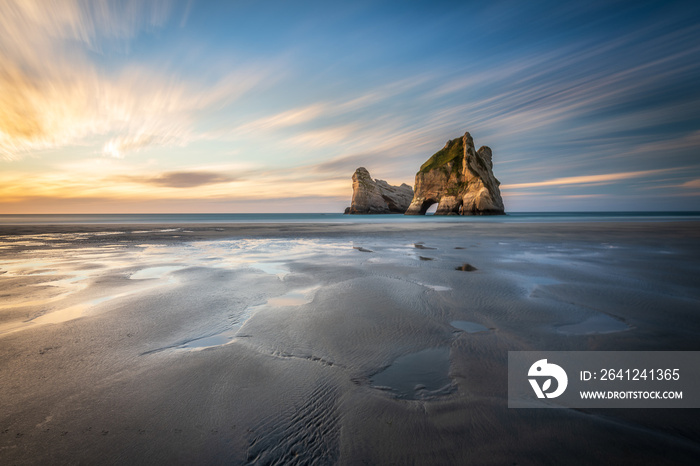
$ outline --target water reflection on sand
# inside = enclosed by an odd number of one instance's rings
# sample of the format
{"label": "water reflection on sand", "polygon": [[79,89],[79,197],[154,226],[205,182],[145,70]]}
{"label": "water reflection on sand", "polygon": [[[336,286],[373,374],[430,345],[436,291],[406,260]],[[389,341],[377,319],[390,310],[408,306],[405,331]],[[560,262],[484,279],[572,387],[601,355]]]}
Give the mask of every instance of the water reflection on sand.
{"label": "water reflection on sand", "polygon": [[[252,239],[184,242],[173,244],[141,243],[134,245],[120,245],[114,244],[56,249],[47,247],[40,249],[17,249],[28,244],[33,246],[46,244],[38,241],[19,241],[12,239],[7,246],[15,249],[15,254],[7,254],[0,262],[4,289],[11,279],[25,289],[20,293],[6,294],[0,306],[0,310],[22,310],[27,317],[17,321],[0,324],[0,334],[18,331],[40,325],[61,323],[89,315],[101,304],[177,283],[176,274],[188,268],[204,267],[230,270],[250,268],[282,279],[289,274],[288,262],[322,252],[336,254],[348,253],[349,245],[343,242],[321,242],[306,240],[286,240]],[[294,290],[282,296],[271,297],[266,305],[275,306],[295,305],[300,296],[306,296],[306,290]],[[72,233],[68,234],[35,235],[47,240],[60,241],[82,239],[87,235]],[[127,279],[130,283],[120,283],[119,288],[92,285],[116,278]],[[114,235],[121,232],[100,232],[100,236]],[[99,295],[85,292],[92,286]]]}

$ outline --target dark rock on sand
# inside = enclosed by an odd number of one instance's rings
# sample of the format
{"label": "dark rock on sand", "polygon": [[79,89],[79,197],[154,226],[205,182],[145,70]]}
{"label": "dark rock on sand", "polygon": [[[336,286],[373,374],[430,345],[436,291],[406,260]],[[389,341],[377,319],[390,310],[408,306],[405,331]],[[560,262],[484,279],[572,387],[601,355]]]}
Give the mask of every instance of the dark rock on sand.
{"label": "dark rock on sand", "polygon": [[456,270],[469,272],[478,270],[477,268],[468,263],[464,263],[463,265],[456,267],[455,271]]}
{"label": "dark rock on sand", "polygon": [[492,152],[489,147],[483,146],[476,152],[471,134],[467,132],[463,137],[448,141],[443,149],[437,152],[420,167],[415,179],[415,193],[406,215],[424,215],[431,205],[438,203],[438,208],[434,215],[504,215],[504,207],[499,188],[500,183],[493,174]]}
{"label": "dark rock on sand", "polygon": [[413,197],[413,189],[409,186],[405,184],[398,186],[389,185],[385,180],[373,180],[365,167],[359,167],[353,175],[353,193],[351,206],[345,209],[345,214],[401,214],[405,213]]}

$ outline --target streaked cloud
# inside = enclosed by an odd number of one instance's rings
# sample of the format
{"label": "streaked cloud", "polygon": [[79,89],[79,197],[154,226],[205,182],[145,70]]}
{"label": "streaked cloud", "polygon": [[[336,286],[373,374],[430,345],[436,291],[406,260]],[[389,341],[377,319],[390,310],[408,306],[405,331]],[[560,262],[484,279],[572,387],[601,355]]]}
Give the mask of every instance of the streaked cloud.
{"label": "streaked cloud", "polygon": [[603,194],[575,194],[571,195],[566,195],[560,196],[561,198],[566,199],[585,199],[598,198],[605,197],[605,195]]}
{"label": "streaked cloud", "polygon": [[[160,26],[168,16],[168,3],[162,2],[68,1],[53,3],[26,1],[8,3],[0,7],[0,26],[6,29],[0,38],[0,157],[11,161],[30,151],[81,144],[94,135],[108,137],[101,151],[106,155],[116,157],[154,145],[182,145],[207,135],[195,129],[199,113],[215,111],[230,104],[253,88],[270,82],[280,71],[275,64],[253,64],[243,65],[218,77],[214,83],[205,74],[200,81],[185,78],[142,64],[128,64],[116,72],[106,73],[88,57],[88,50],[100,50],[100,39],[131,38],[140,28]],[[75,47],[76,40],[83,47]]]}
{"label": "streaked cloud", "polygon": [[349,139],[353,134],[357,132],[358,125],[343,125],[341,126],[333,127],[303,132],[287,140],[290,144],[294,144],[315,147],[322,147],[340,143]]}
{"label": "streaked cloud", "polygon": [[316,103],[305,107],[288,110],[280,113],[258,119],[242,125],[236,129],[236,133],[243,134],[253,132],[268,131],[297,125],[314,120],[328,111],[328,105],[324,103]]}
{"label": "streaked cloud", "polygon": [[27,151],[76,143],[89,134],[105,132],[109,128],[104,113],[113,113],[106,105],[100,105],[99,97],[105,94],[115,96],[115,83],[111,80],[105,80],[87,58],[88,51],[99,51],[103,41],[133,37],[140,28],[161,25],[168,13],[168,3],[159,1],[145,3],[132,0],[120,3],[103,0],[90,1],[62,0],[50,3],[38,0],[9,0],[0,6],[0,79],[0,158],[12,159]]}
{"label": "streaked cloud", "polygon": [[207,136],[195,130],[197,112],[214,110],[230,103],[250,89],[265,82],[266,72],[262,70],[251,69],[226,75],[211,87],[166,76],[147,69],[131,69],[116,77],[105,77],[89,66],[62,71],[59,75],[44,75],[32,78],[8,64],[0,77],[0,155],[7,159],[13,159],[28,151],[83,143],[85,139],[93,135],[112,136],[104,145],[102,150],[106,156],[122,157],[127,152],[153,145],[183,144]]}
{"label": "streaked cloud", "polygon": [[157,186],[176,188],[189,188],[207,185],[231,182],[237,180],[233,177],[219,173],[196,171],[191,172],[171,172],[149,177],[135,176],[122,176],[116,178],[119,180]]}
{"label": "streaked cloud", "polygon": [[700,189],[700,179],[695,179],[686,182],[680,185],[681,188],[698,189]]}
{"label": "streaked cloud", "polygon": [[168,17],[172,2],[168,0],[154,0],[147,2],[136,0],[113,1],[109,0],[57,0],[50,2],[39,0],[4,0],[0,19],[0,26],[4,32],[1,39],[5,54],[13,55],[29,64],[38,59],[47,48],[59,49],[68,45],[63,41],[75,41],[85,44],[92,50],[100,50],[101,42],[105,40],[131,38],[142,28],[161,26]]}
{"label": "streaked cloud", "polygon": [[504,190],[519,189],[548,186],[564,186],[586,184],[607,184],[622,180],[627,180],[627,179],[648,177],[670,172],[675,172],[681,170],[678,168],[673,168],[669,169],[665,169],[629,172],[579,176],[559,178],[535,182],[512,184],[506,184],[500,186]]}

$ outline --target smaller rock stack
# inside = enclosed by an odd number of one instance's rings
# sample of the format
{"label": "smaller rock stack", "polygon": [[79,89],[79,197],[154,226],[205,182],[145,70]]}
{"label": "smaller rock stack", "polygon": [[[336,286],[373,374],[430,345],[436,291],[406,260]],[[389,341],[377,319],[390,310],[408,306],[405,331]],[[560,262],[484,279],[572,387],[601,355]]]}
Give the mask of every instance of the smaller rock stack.
{"label": "smaller rock stack", "polygon": [[413,198],[413,189],[405,183],[399,186],[393,186],[382,180],[373,180],[365,167],[359,167],[352,176],[353,184],[353,194],[351,204],[345,211],[346,214],[401,214],[405,213]]}

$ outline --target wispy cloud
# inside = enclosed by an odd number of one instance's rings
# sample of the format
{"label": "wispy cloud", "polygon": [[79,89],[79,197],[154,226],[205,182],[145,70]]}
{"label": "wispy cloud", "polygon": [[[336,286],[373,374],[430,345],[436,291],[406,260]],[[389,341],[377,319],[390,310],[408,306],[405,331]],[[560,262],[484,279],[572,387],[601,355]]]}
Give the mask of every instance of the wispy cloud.
{"label": "wispy cloud", "polygon": [[270,82],[279,71],[274,64],[241,66],[219,77],[215,82],[190,80],[144,65],[132,64],[108,75],[88,58],[87,50],[99,48],[101,38],[131,38],[142,27],[157,27],[166,19],[169,9],[166,2],[152,2],[66,1],[54,3],[25,1],[4,3],[0,8],[0,28],[5,30],[0,39],[0,157],[9,160],[33,150],[79,144],[91,136],[100,135],[109,137],[103,148],[104,155],[123,157],[126,152],[139,150],[152,145],[182,145],[202,137],[204,133],[195,131],[196,119],[201,112],[217,110],[230,104],[250,90]]}
{"label": "wispy cloud", "polygon": [[131,38],[144,28],[161,26],[168,18],[172,2],[168,0],[155,0],[148,2],[136,0],[115,1],[111,0],[61,0],[50,2],[39,0],[5,0],[3,4],[0,19],[0,27],[4,32],[2,36],[3,53],[9,55],[30,65],[38,65],[47,49],[55,51],[65,48],[76,42],[82,43],[92,50],[100,50],[101,42],[107,40]]}
{"label": "wispy cloud", "polygon": [[304,107],[292,109],[268,116],[260,118],[240,126],[234,131],[238,134],[242,134],[259,132],[264,131],[273,131],[279,129],[297,125],[311,121],[328,112],[329,105],[321,102]]}
{"label": "wispy cloud", "polygon": [[340,143],[349,139],[358,130],[358,125],[351,124],[308,131],[303,132],[288,139],[288,143],[313,147],[323,147]]}
{"label": "wispy cloud", "polygon": [[548,186],[564,186],[586,184],[609,184],[617,181],[658,175],[663,173],[676,172],[681,168],[672,168],[670,169],[665,169],[604,174],[568,177],[559,178],[535,182],[511,184],[506,184],[500,186],[504,190],[519,189]]}
{"label": "wispy cloud", "polygon": [[681,188],[696,189],[700,189],[700,179],[695,179],[686,182],[680,185]]}
{"label": "wispy cloud", "polygon": [[131,69],[116,77],[105,77],[93,68],[84,63],[78,67],[60,70],[49,70],[44,74],[32,77],[10,64],[5,64],[4,72],[0,74],[0,155],[7,159],[18,158],[22,153],[32,150],[80,143],[91,135],[112,135],[103,148],[104,154],[121,158],[126,152],[154,145],[182,144],[203,137],[203,133],[193,131],[198,112],[215,109],[228,104],[250,89],[265,82],[266,71],[253,69],[229,74],[211,87],[160,74],[148,69]]}
{"label": "wispy cloud", "polygon": [[585,199],[598,198],[605,197],[605,195],[603,194],[574,194],[570,195],[566,195],[560,196],[560,198],[565,199]]}
{"label": "wispy cloud", "polygon": [[140,176],[126,175],[115,177],[118,181],[123,181],[139,183],[149,185],[177,188],[190,188],[208,185],[232,182],[236,180],[236,178],[219,173],[195,171],[189,172],[170,172],[152,176]]}
{"label": "wispy cloud", "polygon": [[[445,73],[434,72],[376,89],[366,89],[361,96],[317,103],[254,122],[259,128],[274,129],[294,123],[296,135],[281,139],[286,143],[318,149],[335,146],[331,161],[319,161],[318,170],[336,167],[346,169],[353,160],[362,161],[366,153],[379,154],[372,162],[381,169],[395,164],[391,154],[400,152],[404,161],[401,176],[411,176],[415,171],[411,166],[422,162],[448,137],[454,137],[469,129],[484,144],[495,145],[495,162],[519,160],[506,174],[505,180],[519,179],[563,171],[593,171],[605,160],[620,159],[609,167],[624,172],[625,164],[646,145],[648,151],[673,147],[681,151],[698,147],[696,137],[652,133],[659,125],[687,121],[695,112],[699,101],[655,99],[665,93],[668,83],[685,79],[690,74],[700,74],[700,68],[689,58],[700,55],[700,47],[681,46],[689,35],[698,34],[698,28],[685,28],[659,34],[659,27],[651,26],[602,43],[575,43],[520,57],[504,65],[463,70],[462,76],[448,79]],[[663,168],[651,158],[647,165],[650,170]],[[639,61],[640,54],[630,50],[646,49],[645,60]],[[628,136],[630,131],[637,132],[633,140]],[[418,116],[411,105],[421,109]],[[618,58],[628,54],[635,59]],[[557,146],[566,148],[557,153]],[[640,128],[648,130],[639,135]]]}

